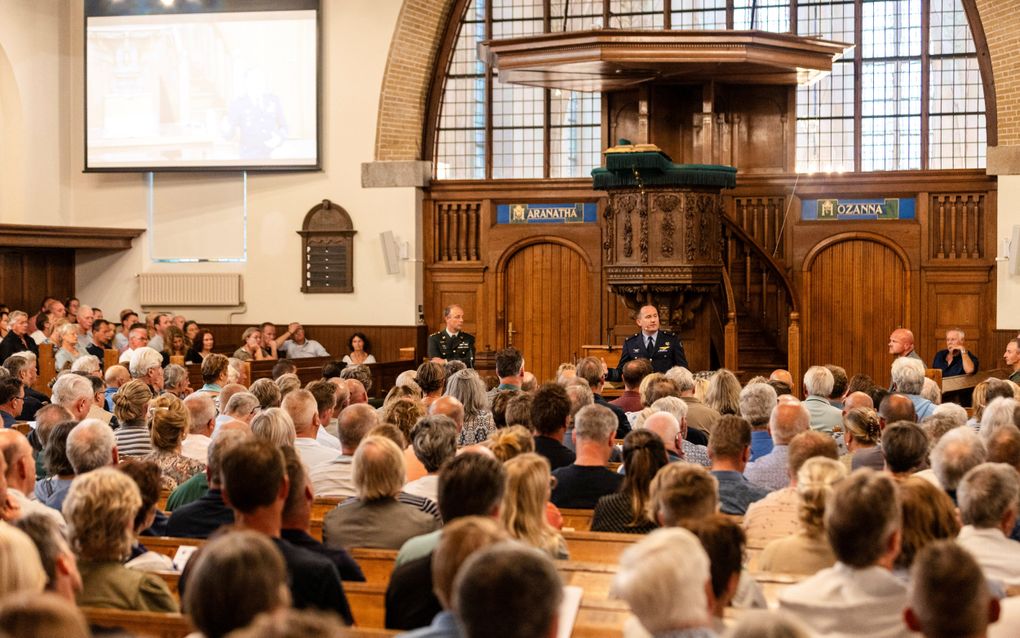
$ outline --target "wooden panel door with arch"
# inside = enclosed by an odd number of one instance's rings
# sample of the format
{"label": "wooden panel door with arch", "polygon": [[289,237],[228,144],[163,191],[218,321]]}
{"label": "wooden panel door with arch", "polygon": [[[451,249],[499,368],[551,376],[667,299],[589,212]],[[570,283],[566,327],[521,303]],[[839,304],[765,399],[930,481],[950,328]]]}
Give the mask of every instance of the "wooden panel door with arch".
{"label": "wooden panel door with arch", "polygon": [[504,271],[506,333],[504,343],[518,348],[524,355],[526,370],[531,371],[540,382],[553,379],[559,364],[573,361],[581,355],[581,347],[588,333],[594,311],[590,296],[590,276],[586,261],[581,254],[565,245],[549,242],[529,244],[518,250],[508,259]]}
{"label": "wooden panel door with arch", "polygon": [[806,260],[804,277],[808,311],[805,346],[807,357],[806,366],[832,364],[845,368],[849,376],[859,373],[867,374],[884,387],[890,382],[890,367],[892,356],[888,354],[888,337],[896,327],[908,327],[910,312],[910,272],[901,254],[892,247],[868,238],[850,237],[824,246]]}

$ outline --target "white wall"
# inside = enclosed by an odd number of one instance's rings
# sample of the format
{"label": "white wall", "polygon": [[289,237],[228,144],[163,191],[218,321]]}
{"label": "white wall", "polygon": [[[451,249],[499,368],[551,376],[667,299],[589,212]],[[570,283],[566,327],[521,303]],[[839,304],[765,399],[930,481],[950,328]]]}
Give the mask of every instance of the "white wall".
{"label": "white wall", "polygon": [[[1020,176],[1010,175],[998,175],[996,248],[1000,257],[1004,255],[1003,239],[1011,239],[1014,225],[1020,225]],[[1020,330],[1020,275],[1010,275],[1010,262],[999,260],[997,264],[997,291],[996,328],[1000,330]],[[1016,259],[1020,261],[1020,246],[1013,246],[1010,252],[1014,253]],[[1014,264],[1019,271],[1020,264]]]}
{"label": "white wall", "polygon": [[[203,321],[245,323],[258,321],[406,325],[415,323],[420,293],[414,262],[402,263],[400,275],[386,275],[379,235],[385,229],[416,246],[418,193],[413,188],[361,189],[360,164],[373,159],[379,92],[400,0],[347,0],[323,2],[323,172],[248,175],[248,259],[246,264],[171,264],[151,262],[148,235],[139,236],[131,250],[116,254],[80,250],[76,272],[78,297],[114,316],[123,307],[139,307],[135,275],[141,272],[245,272],[245,309],[183,309],[186,314]],[[144,174],[82,174],[83,140],[82,3],[56,0],[0,2],[0,173],[4,176],[13,167],[15,187],[0,199],[0,222],[143,228],[148,224],[148,188]],[[355,228],[355,294],[304,295],[300,291],[300,238],[297,232],[308,209],[327,197],[350,212]],[[239,175],[194,174],[162,180],[175,185],[181,225],[196,233],[229,215],[236,220],[240,206]],[[200,194],[218,185],[239,199],[219,210]],[[4,52],[10,60],[17,84],[4,81]],[[23,129],[22,138],[9,145],[11,128]],[[181,234],[182,249],[188,245],[188,233]],[[194,197],[188,197],[188,182],[194,183]]]}

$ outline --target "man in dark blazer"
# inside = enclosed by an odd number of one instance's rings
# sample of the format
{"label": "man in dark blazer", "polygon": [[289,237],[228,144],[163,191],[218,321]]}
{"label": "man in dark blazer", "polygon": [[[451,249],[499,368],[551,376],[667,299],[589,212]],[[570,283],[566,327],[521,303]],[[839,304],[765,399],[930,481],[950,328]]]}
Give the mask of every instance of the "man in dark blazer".
{"label": "man in dark blazer", "polygon": [[675,366],[689,367],[681,340],[677,335],[660,329],[658,312],[654,306],[648,305],[641,307],[635,320],[641,331],[627,339],[624,343],[618,365],[615,369],[608,370],[607,381],[621,381],[623,366],[629,361],[640,358],[649,359],[654,371],[663,373]]}

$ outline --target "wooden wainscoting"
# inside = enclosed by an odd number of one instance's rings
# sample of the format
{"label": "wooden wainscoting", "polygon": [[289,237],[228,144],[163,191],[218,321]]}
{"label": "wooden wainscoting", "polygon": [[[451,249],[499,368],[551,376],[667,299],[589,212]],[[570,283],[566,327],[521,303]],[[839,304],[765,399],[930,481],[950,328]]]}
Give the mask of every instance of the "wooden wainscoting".
{"label": "wooden wainscoting", "polygon": [[[372,353],[377,361],[398,361],[401,357],[401,348],[415,347],[415,361],[420,363],[427,352],[427,340],[428,332],[425,326],[335,325],[304,324],[306,338],[318,341],[335,359],[340,359],[349,352],[347,343],[351,335],[356,332],[362,332],[370,341]],[[215,337],[218,351],[225,345],[232,345],[231,352],[240,344],[242,334],[251,324],[202,324],[202,327],[212,331]],[[278,322],[278,334],[286,330],[287,322]]]}

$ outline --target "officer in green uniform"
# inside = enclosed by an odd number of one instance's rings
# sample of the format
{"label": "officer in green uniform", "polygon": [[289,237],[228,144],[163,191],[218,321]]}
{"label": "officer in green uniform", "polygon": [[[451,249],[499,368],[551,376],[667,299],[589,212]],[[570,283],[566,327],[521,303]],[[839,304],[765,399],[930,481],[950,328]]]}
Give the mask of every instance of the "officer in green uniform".
{"label": "officer in green uniform", "polygon": [[464,313],[463,308],[457,305],[451,305],[444,309],[445,328],[429,336],[428,343],[428,356],[431,360],[443,363],[449,360],[461,360],[468,368],[473,368],[475,353],[475,341],[474,336],[460,331],[464,321]]}

